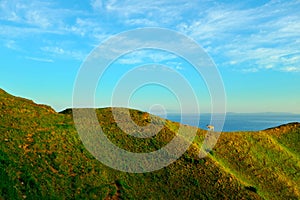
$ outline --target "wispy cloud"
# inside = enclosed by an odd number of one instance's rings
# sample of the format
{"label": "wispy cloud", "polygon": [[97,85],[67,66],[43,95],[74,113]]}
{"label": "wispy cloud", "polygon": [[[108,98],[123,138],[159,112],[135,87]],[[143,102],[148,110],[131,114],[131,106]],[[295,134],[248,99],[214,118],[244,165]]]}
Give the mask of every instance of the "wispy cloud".
{"label": "wispy cloud", "polygon": [[[0,24],[1,22],[0,36],[7,40],[15,41],[15,44],[19,42],[24,44],[18,46],[20,51],[22,47],[25,52],[26,46],[27,46],[26,41],[31,41],[33,36],[40,40],[40,41],[30,45],[31,51],[37,51],[41,50],[50,53],[54,57],[63,55],[72,59],[82,60],[87,55],[82,52],[88,52],[90,51],[104,39],[109,35],[103,28],[102,22],[99,17],[95,17],[95,13],[99,14],[99,10],[102,5],[101,0],[92,0],[90,9],[95,9],[93,10],[80,10],[80,7],[73,6],[75,7],[62,8],[59,2],[46,2],[35,0],[30,1],[28,0],[21,1],[13,0],[4,0],[0,2]],[[64,48],[56,48],[55,45],[50,45],[44,40],[53,41],[50,43],[64,43]],[[68,44],[78,40],[81,39],[80,45],[76,46]],[[13,43],[11,42],[5,45],[6,48],[13,49]]]}
{"label": "wispy cloud", "polygon": [[120,58],[116,60],[117,63],[122,64],[135,64],[154,63],[163,63],[176,59],[176,56],[167,52],[155,50],[137,50],[139,51],[134,51],[130,53],[124,55]]}
{"label": "wispy cloud", "polygon": [[[153,65],[142,66],[138,68],[137,67],[138,71],[151,72],[159,72],[157,73],[165,72],[169,72],[174,73],[177,71],[174,71],[174,68],[168,67],[167,67],[163,65],[151,64]],[[162,76],[162,74],[157,74],[157,76]]]}
{"label": "wispy cloud", "polygon": [[[287,67],[300,68],[299,48],[300,44],[300,1],[270,1],[266,3],[258,3],[254,6],[244,6],[248,2],[234,3],[221,3],[208,0],[198,1],[177,0],[173,1],[164,0],[158,1],[152,1],[126,0],[122,1],[112,0],[105,1],[97,0],[89,0],[88,9],[81,10],[78,6],[63,8],[59,6],[59,2],[47,2],[35,0],[30,1],[2,0],[0,4],[0,16],[1,24],[0,35],[5,39],[14,41],[34,35],[47,35],[49,40],[80,40],[81,46],[76,49],[72,46],[65,46],[61,49],[49,44],[40,43],[38,49],[58,55],[70,56],[72,58],[82,58],[83,47],[89,51],[110,35],[133,28],[153,26],[171,28],[186,34],[198,42],[211,56],[218,66],[239,69],[246,72],[242,69],[273,70],[280,70]],[[136,63],[138,59],[122,59],[124,63]],[[13,42],[5,48],[13,48]],[[159,58],[151,57],[155,60]]]}
{"label": "wispy cloud", "polygon": [[53,57],[65,59],[73,58],[74,59],[81,61],[86,57],[86,54],[81,51],[74,50],[70,50],[55,46],[46,46],[41,48],[42,51],[49,54]]}
{"label": "wispy cloud", "polygon": [[288,72],[300,72],[300,69],[295,67],[283,67],[285,68],[281,68],[281,71]]}
{"label": "wispy cloud", "polygon": [[40,62],[53,63],[54,61],[55,60],[44,58],[30,57],[25,57],[25,59],[36,61]]}
{"label": "wispy cloud", "polygon": [[12,40],[9,40],[4,42],[4,46],[9,49],[16,50],[20,50],[20,48],[18,44],[17,45],[16,41]]}
{"label": "wispy cloud", "polygon": [[256,68],[245,68],[241,70],[242,72],[247,73],[254,73],[260,71]]}
{"label": "wispy cloud", "polygon": [[6,36],[10,36],[11,33],[14,33],[13,36],[20,36],[24,37],[29,36],[33,33],[34,34],[55,34],[60,35],[73,33],[78,34],[83,34],[79,31],[76,31],[75,27],[79,26],[79,27],[83,26],[83,20],[80,21],[79,17],[74,26],[73,19],[75,19],[79,16],[86,17],[89,13],[77,9],[71,8],[66,9],[59,7],[57,7],[57,3],[53,2],[47,2],[34,0],[30,1],[26,0],[22,1],[10,0],[4,0],[0,2],[0,19],[4,24],[5,31],[1,31],[0,34]]}
{"label": "wispy cloud", "polygon": [[[282,66],[293,65],[300,68],[300,63],[295,54],[298,51],[300,43],[300,16],[296,10],[300,8],[300,1],[286,2],[280,2],[272,1],[259,7],[244,9],[234,6],[227,5],[209,9],[206,14],[190,23],[183,22],[177,26],[178,30],[184,32],[202,43],[208,44],[204,46],[209,52],[213,56],[217,57],[221,56],[226,62],[216,64],[241,68],[241,71],[245,72],[244,68],[250,63],[256,65],[256,70],[263,69],[269,69],[280,70]],[[283,58],[287,55],[291,55],[289,60]],[[254,68],[247,70],[252,72]]]}
{"label": "wispy cloud", "polygon": [[102,5],[102,0],[91,0],[90,3],[92,7],[96,12],[100,12],[102,9],[103,3]]}
{"label": "wispy cloud", "polygon": [[[58,21],[53,18],[52,19],[54,12],[57,14],[60,12],[53,10],[55,9],[51,9],[51,3],[45,2],[35,1],[22,1],[22,2],[14,0],[9,1],[7,0],[3,0],[0,4],[0,11],[1,9],[0,19],[3,20],[13,22],[16,24],[11,24],[16,26],[22,24],[24,26],[38,27],[43,29],[55,25]],[[58,17],[57,15],[55,16]]]}
{"label": "wispy cloud", "polygon": [[178,0],[172,1],[165,0],[157,1],[149,1],[145,2],[137,0],[125,0],[123,1],[109,0],[103,5],[108,13],[114,13],[114,14],[120,22],[130,26],[142,25],[143,26],[156,26],[165,27],[174,24],[176,24],[184,19],[183,15],[189,12],[197,10],[198,5],[205,6],[206,2],[204,1],[201,2],[193,1]]}
{"label": "wispy cloud", "polygon": [[151,27],[158,26],[159,24],[159,22],[152,20],[150,20],[145,18],[139,19],[141,18],[137,18],[133,19],[129,19],[125,20],[125,22],[127,25],[134,26],[139,26],[143,25],[141,26]]}
{"label": "wispy cloud", "polygon": [[166,62],[166,65],[170,67],[175,68],[175,69],[180,71],[185,69],[186,68],[182,66],[184,65],[180,62],[168,61],[170,62]]}

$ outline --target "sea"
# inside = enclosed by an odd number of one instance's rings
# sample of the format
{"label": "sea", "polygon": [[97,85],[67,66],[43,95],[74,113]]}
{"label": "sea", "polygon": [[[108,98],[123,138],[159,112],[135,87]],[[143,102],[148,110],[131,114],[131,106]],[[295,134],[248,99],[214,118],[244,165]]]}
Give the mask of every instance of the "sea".
{"label": "sea", "polygon": [[[225,117],[224,125],[222,130],[223,132],[244,131],[258,131],[266,129],[293,122],[300,122],[300,114],[282,113],[227,113]],[[211,114],[207,113],[197,115],[193,114],[168,114],[167,119],[177,122],[181,122],[182,119],[184,119],[184,124],[190,125],[192,126],[196,126],[202,129],[207,129],[206,125],[211,124]],[[196,119],[199,118],[199,121]]]}

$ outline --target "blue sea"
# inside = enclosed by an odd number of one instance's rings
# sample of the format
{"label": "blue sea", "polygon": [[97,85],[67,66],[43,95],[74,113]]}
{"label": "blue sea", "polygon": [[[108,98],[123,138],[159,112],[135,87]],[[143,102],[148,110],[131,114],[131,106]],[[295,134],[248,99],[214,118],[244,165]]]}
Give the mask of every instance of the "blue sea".
{"label": "blue sea", "polygon": [[[224,125],[223,132],[242,131],[257,131],[262,130],[273,127],[292,122],[300,122],[300,114],[280,113],[227,113],[226,116]],[[177,114],[168,114],[167,119],[178,122],[181,122],[181,117],[185,118],[185,124],[193,126],[198,126],[199,128],[206,129],[206,125],[211,123],[210,118],[211,120],[211,114],[200,114],[200,119],[198,124],[197,122],[195,114],[183,114],[185,115]]]}

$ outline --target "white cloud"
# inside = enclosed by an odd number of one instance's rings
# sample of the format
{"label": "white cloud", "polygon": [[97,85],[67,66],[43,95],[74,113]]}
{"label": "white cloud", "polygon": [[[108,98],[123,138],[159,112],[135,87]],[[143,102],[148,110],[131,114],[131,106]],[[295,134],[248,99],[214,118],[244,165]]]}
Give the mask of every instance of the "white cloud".
{"label": "white cloud", "polygon": [[[213,57],[222,58],[222,62],[216,60],[217,65],[226,65],[241,69],[242,72],[245,66],[247,71],[254,71],[262,69],[268,69],[279,70],[284,66],[300,66],[300,61],[295,53],[299,52],[300,40],[300,16],[296,10],[300,10],[300,2],[281,2],[271,1],[271,2],[255,8],[242,9],[237,6],[222,5],[209,9],[197,19],[195,19],[191,22],[182,22],[176,27],[181,31],[189,35],[193,38],[200,42],[200,44],[210,41],[205,48]],[[249,70],[249,64],[258,66],[257,68]],[[292,55],[287,59],[283,58],[287,55]]]}
{"label": "white cloud", "polygon": [[14,50],[20,50],[19,44],[18,46],[16,42],[16,41],[13,40],[9,40],[4,42],[6,43],[4,44],[6,48]]}
{"label": "white cloud", "polygon": [[[175,69],[168,67],[166,67],[162,65],[153,64],[151,65],[144,66],[137,68],[139,71],[144,71],[159,72],[170,72],[174,73],[177,72],[173,70]],[[161,76],[162,74],[157,75],[159,76],[159,75]]]}
{"label": "white cloud", "polygon": [[245,68],[241,70],[243,71],[241,72],[246,73],[254,73],[260,71],[256,68]]}
{"label": "white cloud", "polygon": [[44,29],[49,27],[53,25],[52,24],[48,18],[42,13],[35,10],[33,11],[31,11],[27,12],[25,18],[26,16],[26,21],[28,24],[36,26]]}
{"label": "white cloud", "polygon": [[135,64],[154,63],[161,63],[169,61],[174,59],[177,57],[174,55],[163,51],[151,50],[137,50],[139,51],[134,51],[124,55],[120,58],[116,60],[117,63],[124,64]]}
{"label": "white cloud", "polygon": [[[1,26],[0,35],[6,39],[16,41],[21,38],[30,37],[35,34],[49,34],[66,37],[73,36],[82,38],[82,43],[93,47],[114,33],[137,27],[153,26],[173,28],[190,36],[201,44],[215,60],[217,65],[225,65],[239,69],[250,68],[249,63],[256,66],[258,70],[263,69],[278,70],[282,68],[291,66],[296,67],[300,66],[299,50],[300,42],[300,16],[298,11],[300,7],[300,1],[287,1],[283,2],[271,1],[265,4],[261,3],[252,8],[243,7],[244,3],[239,4],[214,2],[209,0],[197,1],[176,0],[172,1],[163,0],[157,1],[123,0],[125,1],[110,0],[106,1],[94,0],[89,1],[90,10],[83,10],[71,8],[64,9],[59,6],[59,2],[47,2],[34,0],[30,1],[2,0],[0,4],[0,19],[7,22]],[[65,45],[63,49],[47,49],[56,54],[73,55],[81,50],[72,49]],[[166,59],[157,56],[148,55],[154,60]],[[138,62],[133,60],[123,60],[123,62]]]}
{"label": "white cloud", "polygon": [[274,66],[270,64],[268,65],[267,65],[263,68],[267,69],[271,69],[275,67]]}
{"label": "white cloud", "polygon": [[140,58],[136,58],[130,57],[132,58],[121,58],[116,61],[117,63],[122,64],[128,65],[131,64],[139,64],[143,63],[143,60]]}
{"label": "white cloud", "polygon": [[17,5],[13,6],[15,2],[16,4],[17,2],[7,0],[4,0],[0,1],[0,19],[10,21],[16,22],[21,20],[17,14],[16,8],[18,7]]}
{"label": "white cloud", "polygon": [[[5,27],[6,31],[0,33],[8,37],[9,37],[11,32],[14,32],[13,36],[20,37],[31,36],[33,32],[33,34],[42,34],[46,33],[59,34],[68,34],[70,25],[67,24],[71,22],[70,19],[75,18],[79,15],[84,15],[84,12],[71,8],[67,9],[59,8],[55,2],[49,2],[33,0],[30,1],[26,0],[22,1],[12,0],[4,0],[0,2],[0,20],[7,22],[14,22],[12,23],[6,23]],[[14,31],[19,30],[21,31]]]}
{"label": "white cloud", "polygon": [[65,50],[59,47],[50,47],[46,46],[48,47],[44,47],[40,49],[47,52],[55,53],[56,54],[63,55],[65,52]]}
{"label": "white cloud", "polygon": [[167,66],[173,68],[177,70],[184,70],[185,68],[181,65],[184,65],[180,62],[172,61],[170,61],[166,63]]}
{"label": "white cloud", "polygon": [[30,57],[25,57],[25,59],[36,61],[42,62],[53,63],[54,61],[55,60],[44,58]]}
{"label": "white cloud", "polygon": [[86,54],[81,51],[77,50],[70,50],[64,49],[60,47],[54,46],[46,46],[41,48],[42,51],[47,53],[47,54],[51,53],[49,54],[53,57],[57,57],[65,59],[69,59],[70,58],[75,59],[81,61],[83,61],[86,56]]}
{"label": "white cloud", "polygon": [[285,67],[280,69],[282,70],[280,71],[289,72],[300,72],[300,68],[294,67]]}
{"label": "white cloud", "polygon": [[179,21],[183,20],[182,14],[191,10],[197,9],[195,5],[199,5],[203,6],[204,2],[191,1],[179,0],[170,1],[166,0],[156,1],[146,1],[148,2],[137,0],[126,0],[122,1],[110,0],[105,3],[104,7],[108,13],[113,13],[113,15],[117,17],[119,21],[128,25],[133,25],[150,26],[154,25],[163,26],[167,26],[175,23],[175,24]]}
{"label": "white cloud", "polygon": [[184,70],[184,67],[183,67],[179,65],[177,65],[176,68],[178,70]]}
{"label": "white cloud", "polygon": [[102,0],[91,0],[90,5],[91,3],[92,8],[97,12],[101,11],[102,10],[102,6],[103,6]]}
{"label": "white cloud", "polygon": [[[54,10],[50,8],[51,3],[36,1],[22,1],[22,2],[14,0],[8,1],[9,0],[5,0],[0,3],[0,19],[7,21],[11,21],[16,23],[25,25],[30,26],[36,26],[40,28],[46,28],[51,26],[53,21],[54,22],[58,22],[53,18],[52,14]],[[58,13],[57,11],[54,12]]]}
{"label": "white cloud", "polygon": [[99,22],[99,20],[93,18],[87,17],[83,18],[79,17],[77,17],[75,23],[69,26],[69,24],[64,30],[69,33],[65,33],[67,34],[70,33],[91,39],[92,39],[97,42],[103,40],[104,37],[103,36],[107,37],[107,35],[103,29],[101,22]]}
{"label": "white cloud", "polygon": [[151,20],[144,18],[137,18],[133,19],[129,19],[125,20],[125,23],[131,26],[138,26],[143,25],[141,26],[151,27],[158,26],[159,23],[157,21]]}

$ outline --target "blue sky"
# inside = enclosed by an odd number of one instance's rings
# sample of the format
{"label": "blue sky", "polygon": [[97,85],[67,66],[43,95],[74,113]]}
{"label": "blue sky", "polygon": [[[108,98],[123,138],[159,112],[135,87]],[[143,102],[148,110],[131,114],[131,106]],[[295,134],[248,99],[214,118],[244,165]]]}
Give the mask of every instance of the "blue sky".
{"label": "blue sky", "polygon": [[[287,112],[300,113],[300,1],[212,1],[164,0],[154,1],[126,0],[122,1],[110,0],[106,1],[96,0],[87,1],[61,0],[44,1],[32,0],[0,0],[0,87],[13,94],[31,99],[38,103],[48,104],[59,111],[72,105],[72,93],[78,70],[91,51],[109,37],[122,32],[137,28],[152,27],[166,28],[180,32],[194,39],[208,54],[213,60],[219,70],[223,80],[227,98],[227,112]],[[111,72],[107,71],[102,88],[98,90],[96,100],[98,106],[109,106],[111,92],[114,86],[122,75],[121,71],[149,63],[155,63],[167,65],[188,79],[193,89],[197,90],[197,96],[202,112],[209,112],[211,108],[209,94],[203,81],[195,74],[191,66],[183,60],[167,52],[149,51],[145,50],[131,53],[120,58],[112,65]],[[151,105],[160,104],[170,111],[178,111],[179,103],[173,93],[166,88],[155,85],[149,85],[136,91],[129,101],[131,107],[147,110]],[[151,69],[156,71],[159,67],[154,64]],[[194,111],[191,105],[190,112]]]}

